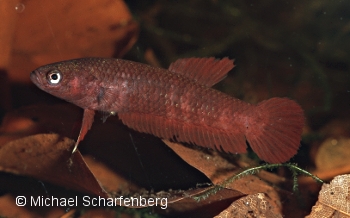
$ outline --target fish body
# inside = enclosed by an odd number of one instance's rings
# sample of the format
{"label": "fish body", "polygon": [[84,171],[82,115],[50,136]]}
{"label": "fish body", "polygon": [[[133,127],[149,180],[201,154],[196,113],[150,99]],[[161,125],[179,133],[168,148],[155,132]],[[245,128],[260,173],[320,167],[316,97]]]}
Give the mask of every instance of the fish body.
{"label": "fish body", "polygon": [[152,134],[165,139],[175,139],[180,142],[191,143],[232,153],[245,153],[247,148],[246,140],[261,159],[271,163],[285,162],[295,155],[299,147],[304,118],[303,111],[297,103],[287,98],[273,98],[255,105],[247,103],[211,88],[211,86],[223,79],[234,66],[233,61],[226,58],[219,60],[212,58],[192,58],[180,59],[170,65],[169,69],[164,69],[126,60],[105,58],[84,58],[50,64],[39,68],[31,73],[31,80],[41,89],[55,96],[77,105],[85,110],[82,127],[77,143],[82,140],[92,124],[95,111],[101,111],[113,114],[117,113],[124,124],[138,131]]}

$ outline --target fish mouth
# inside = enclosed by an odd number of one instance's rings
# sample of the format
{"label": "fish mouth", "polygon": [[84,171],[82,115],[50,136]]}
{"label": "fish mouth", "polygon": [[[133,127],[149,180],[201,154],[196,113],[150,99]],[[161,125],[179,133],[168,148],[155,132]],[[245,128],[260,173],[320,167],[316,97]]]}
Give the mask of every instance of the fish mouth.
{"label": "fish mouth", "polygon": [[30,78],[33,83],[37,85],[40,84],[41,84],[41,77],[38,75],[39,73],[35,71],[32,71],[30,74]]}

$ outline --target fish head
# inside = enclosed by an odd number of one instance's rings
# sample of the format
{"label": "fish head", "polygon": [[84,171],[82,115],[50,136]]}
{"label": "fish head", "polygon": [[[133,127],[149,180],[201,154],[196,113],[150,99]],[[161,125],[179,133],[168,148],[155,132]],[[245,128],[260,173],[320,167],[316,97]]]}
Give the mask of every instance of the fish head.
{"label": "fish head", "polygon": [[91,105],[91,103],[98,92],[98,80],[94,73],[94,69],[87,64],[82,62],[78,60],[71,60],[67,61],[64,61],[51,64],[40,67],[35,70],[31,72],[30,77],[32,82],[38,87],[44,91],[59,98],[63,99],[67,101],[75,104],[83,108],[87,108],[87,105]]}

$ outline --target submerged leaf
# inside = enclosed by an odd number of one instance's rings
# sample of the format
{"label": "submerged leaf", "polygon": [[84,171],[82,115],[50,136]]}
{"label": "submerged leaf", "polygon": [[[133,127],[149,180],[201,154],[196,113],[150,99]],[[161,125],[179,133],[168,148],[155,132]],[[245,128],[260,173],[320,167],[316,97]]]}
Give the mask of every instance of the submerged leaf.
{"label": "submerged leaf", "polygon": [[338,138],[329,138],[323,142],[317,152],[315,159],[315,164],[319,172],[326,171],[330,171],[343,166],[349,165],[350,151],[350,138],[340,137]]}
{"label": "submerged leaf", "polygon": [[210,187],[205,188],[197,188],[192,190],[184,191],[174,191],[168,193],[168,208],[167,213],[171,213],[175,217],[212,217],[214,216],[226,208],[234,201],[246,195],[236,190],[227,189],[223,189],[219,191],[214,195],[210,195],[207,199],[199,201],[194,200],[194,197],[202,194],[206,192]]}
{"label": "submerged leaf", "polygon": [[62,137],[56,134],[39,134],[12,141],[4,145],[0,149],[0,171],[8,172],[20,175],[33,177],[37,179],[46,181],[68,188],[103,197],[108,197],[107,193],[106,193],[89,169],[79,152],[71,154],[72,146],[74,145],[74,141],[70,139]]}
{"label": "submerged leaf", "polygon": [[350,217],[350,173],[345,175],[341,175],[336,177],[328,184],[323,184],[322,188],[320,192],[318,202],[313,206],[312,211],[308,218],[315,218],[322,217],[326,218],[339,217]]}
{"label": "submerged leaf", "polygon": [[276,218],[282,218],[282,215],[274,212],[271,205],[271,199],[267,197],[266,196],[266,195],[262,193],[258,193],[253,195],[249,195],[238,200],[231,204],[228,208],[223,211],[217,216],[214,217],[217,218],[231,217],[240,218],[253,218],[257,217]]}
{"label": "submerged leaf", "polygon": [[[220,156],[218,152],[208,153],[189,148],[185,146],[178,143],[173,143],[166,140],[162,140],[172,149],[183,159],[188,163],[203,173],[211,180],[213,184],[218,185],[236,174],[241,171],[242,167],[237,163],[231,162],[221,156]],[[272,207],[277,215],[281,209],[281,204],[279,196],[276,190],[272,186],[265,182],[255,175],[248,175],[227,185],[226,188],[248,194],[265,193],[272,199],[271,203]],[[266,179],[272,176],[263,171],[262,170],[263,177]],[[272,180],[276,180],[275,176],[273,176]]]}

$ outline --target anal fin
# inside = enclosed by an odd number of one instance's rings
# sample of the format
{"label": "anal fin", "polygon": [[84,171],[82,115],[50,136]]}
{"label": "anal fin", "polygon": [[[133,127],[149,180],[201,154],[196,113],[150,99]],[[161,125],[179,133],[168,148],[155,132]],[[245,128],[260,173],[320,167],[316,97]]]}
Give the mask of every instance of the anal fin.
{"label": "anal fin", "polygon": [[221,150],[231,153],[246,153],[246,148],[247,146],[245,137],[241,130],[237,129],[229,132],[227,131],[208,126],[198,125],[186,122],[148,114],[134,113],[118,113],[119,117],[123,122],[123,123],[131,128],[144,133],[149,133],[164,139],[175,139],[180,142],[193,143],[200,146]]}

